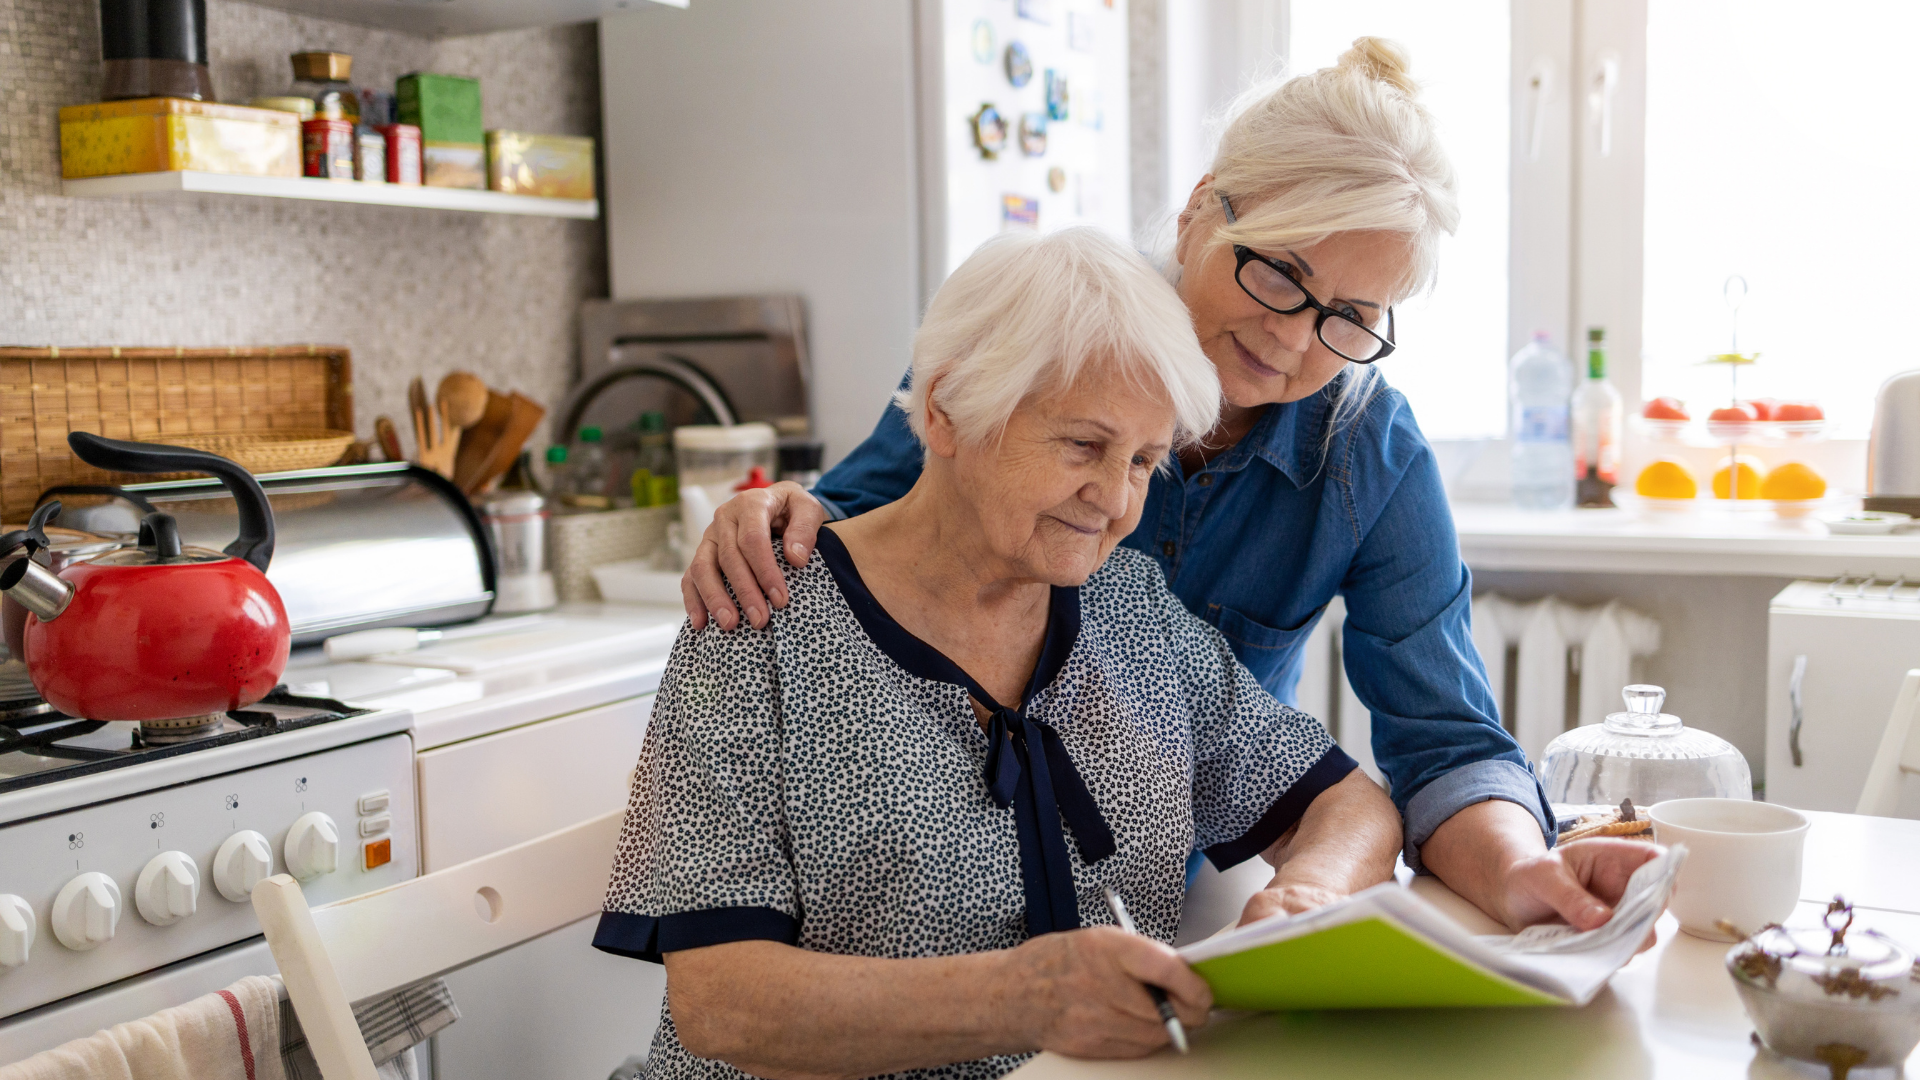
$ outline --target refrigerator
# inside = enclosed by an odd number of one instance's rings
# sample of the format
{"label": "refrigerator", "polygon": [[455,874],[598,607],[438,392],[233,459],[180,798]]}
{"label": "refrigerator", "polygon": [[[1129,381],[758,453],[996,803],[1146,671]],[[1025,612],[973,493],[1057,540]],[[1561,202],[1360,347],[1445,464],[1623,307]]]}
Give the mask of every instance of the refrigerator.
{"label": "refrigerator", "polygon": [[618,300],[796,292],[806,301],[816,432],[835,461],[869,433],[908,365],[911,338],[925,304],[946,274],[982,242],[1002,231],[1093,224],[1126,239],[1130,229],[1127,0],[817,0],[804,4],[701,0],[682,10],[655,7],[605,19],[600,27],[605,209],[611,295]]}
{"label": "refrigerator", "polygon": [[[1853,812],[1906,673],[1920,666],[1920,587],[1900,580],[1850,578],[1794,581],[1772,599],[1769,615],[1765,799],[1799,809]],[[1901,792],[1895,816],[1920,819],[1920,780],[1907,780]]]}

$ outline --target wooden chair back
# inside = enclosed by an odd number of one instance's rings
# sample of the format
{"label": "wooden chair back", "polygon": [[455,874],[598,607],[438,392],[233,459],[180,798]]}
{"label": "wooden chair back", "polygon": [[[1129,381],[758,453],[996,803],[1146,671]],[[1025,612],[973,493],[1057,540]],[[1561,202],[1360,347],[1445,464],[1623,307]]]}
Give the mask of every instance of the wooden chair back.
{"label": "wooden chair back", "polygon": [[1893,816],[1899,801],[1902,781],[1906,774],[1920,774],[1920,668],[1907,673],[1879,747],[1868,772],[1868,776],[1855,812],[1862,815]]}
{"label": "wooden chair back", "polygon": [[615,812],[386,889],[309,909],[295,879],[279,874],[260,883],[251,896],[258,918],[325,1080],[375,1080],[374,1067],[349,1004],[446,973],[592,915],[601,907],[624,812]]}

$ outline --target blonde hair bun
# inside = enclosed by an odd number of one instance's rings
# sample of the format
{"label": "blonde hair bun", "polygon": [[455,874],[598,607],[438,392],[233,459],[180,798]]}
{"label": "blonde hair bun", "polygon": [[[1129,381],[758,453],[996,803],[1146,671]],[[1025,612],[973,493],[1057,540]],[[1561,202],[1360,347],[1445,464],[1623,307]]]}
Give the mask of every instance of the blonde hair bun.
{"label": "blonde hair bun", "polygon": [[1411,97],[1418,96],[1419,86],[1409,75],[1410,59],[1400,45],[1388,39],[1369,36],[1363,36],[1355,39],[1351,47],[1337,60],[1337,69],[1343,71],[1356,71],[1373,80],[1386,83]]}

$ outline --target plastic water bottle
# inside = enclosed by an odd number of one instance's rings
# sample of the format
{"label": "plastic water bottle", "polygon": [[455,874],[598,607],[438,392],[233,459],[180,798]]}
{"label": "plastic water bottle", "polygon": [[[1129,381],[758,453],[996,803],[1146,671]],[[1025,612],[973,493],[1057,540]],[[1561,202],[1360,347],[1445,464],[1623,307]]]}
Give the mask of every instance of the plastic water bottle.
{"label": "plastic water bottle", "polygon": [[1512,499],[1516,506],[1527,509],[1548,510],[1570,506],[1574,493],[1573,452],[1570,428],[1570,401],[1573,388],[1573,373],[1567,358],[1551,344],[1546,332],[1536,332],[1532,341],[1513,356],[1510,362],[1511,458]]}

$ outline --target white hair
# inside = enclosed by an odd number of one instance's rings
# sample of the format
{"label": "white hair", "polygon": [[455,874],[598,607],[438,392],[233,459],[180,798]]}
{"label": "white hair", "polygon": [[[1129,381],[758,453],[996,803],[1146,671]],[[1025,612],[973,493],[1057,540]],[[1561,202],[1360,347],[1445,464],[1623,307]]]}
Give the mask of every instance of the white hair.
{"label": "white hair", "polygon": [[[1437,135],[1433,118],[1417,100],[1419,85],[1409,76],[1409,59],[1400,45],[1381,38],[1360,37],[1334,66],[1292,78],[1276,76],[1256,82],[1226,109],[1211,172],[1212,182],[1186,218],[1188,228],[1209,230],[1201,250],[1235,244],[1270,250],[1308,246],[1339,232],[1365,230],[1397,233],[1406,237],[1408,259],[1388,301],[1394,304],[1430,286],[1436,274],[1439,236],[1456,230],[1459,219],[1455,173]],[[1323,441],[1329,444],[1336,428],[1362,413],[1382,382],[1375,368],[1349,363],[1346,367]],[[1169,256],[1162,261],[1168,280],[1179,283],[1182,266]],[[1219,196],[1229,197],[1238,221],[1228,224]]]}
{"label": "white hair", "polygon": [[1174,414],[1176,446],[1204,435],[1216,423],[1222,395],[1217,372],[1198,344],[1188,311],[1173,288],[1143,257],[1094,227],[1074,227],[1045,235],[1007,233],[986,242],[955,270],[934,296],[913,342],[911,383],[895,397],[924,446],[929,398],[952,420],[958,438],[970,444],[997,439],[1017,408],[1032,395],[1070,387],[1080,379],[1123,380],[1169,404]]}

